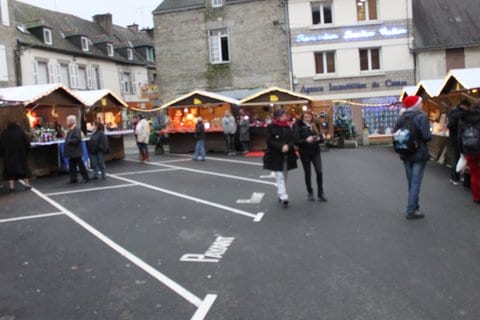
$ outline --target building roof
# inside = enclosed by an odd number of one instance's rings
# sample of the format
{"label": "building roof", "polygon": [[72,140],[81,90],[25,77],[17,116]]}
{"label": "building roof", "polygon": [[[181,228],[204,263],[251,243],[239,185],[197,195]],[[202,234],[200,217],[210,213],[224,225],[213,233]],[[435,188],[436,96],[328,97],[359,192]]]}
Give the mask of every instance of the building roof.
{"label": "building roof", "polygon": [[78,102],[83,105],[85,104],[83,100],[72,91],[66,87],[61,84],[43,84],[41,85],[32,85],[12,87],[0,88],[0,100],[8,102],[13,102],[22,103],[27,105],[49,95],[54,92],[58,90],[66,92],[74,100]]}
{"label": "building roof", "polygon": [[480,46],[480,18],[480,8],[478,0],[463,0],[459,1],[445,0],[413,0],[413,7],[414,44],[416,50],[422,50],[442,48],[461,48],[471,46]]}
{"label": "building roof", "polygon": [[440,89],[440,93],[443,94],[458,90],[467,89],[467,90],[480,88],[480,80],[479,76],[480,72],[480,68],[468,68],[464,69],[451,69],[442,84]]}
{"label": "building roof", "polygon": [[211,103],[228,103],[234,105],[238,105],[240,101],[219,94],[205,91],[201,90],[195,90],[171,101],[161,106],[160,109],[164,109],[170,107],[182,107],[188,105],[188,106],[195,105],[199,105]]}
{"label": "building roof", "polygon": [[[22,44],[48,50],[52,50],[74,54],[78,56],[86,56],[111,60],[121,63],[143,65],[147,64],[146,60],[137,52],[134,51],[133,60],[129,60],[118,52],[115,52],[113,57],[109,57],[106,52],[99,49],[96,44],[108,42],[113,44],[115,47],[122,43],[131,43],[132,48],[146,46],[154,47],[153,38],[145,32],[133,30],[115,25],[112,26],[113,34],[111,35],[106,34],[105,30],[97,22],[85,20],[73,15],[49,10],[34,6],[18,1],[13,1],[14,7],[15,19],[17,23],[17,40]],[[30,31],[34,28],[40,28],[42,27],[51,28],[53,44],[49,45],[45,44],[43,40]],[[84,51],[77,45],[71,41],[71,37],[86,36],[91,42],[88,53]]]}
{"label": "building roof", "polygon": [[99,90],[82,90],[74,91],[75,94],[82,99],[87,107],[91,107],[93,106],[102,99],[103,99],[109,96],[113,98],[114,100],[118,102],[118,104],[122,106],[127,107],[127,103],[120,97],[116,95],[111,91],[107,89],[103,89]]}
{"label": "building roof", "polygon": [[[192,9],[201,8],[205,7],[205,0],[164,0],[153,12],[153,14],[170,12],[186,10]],[[224,0],[225,5],[238,3],[242,2],[255,1],[253,0]]]}
{"label": "building roof", "polygon": [[422,80],[417,84],[416,89],[414,94],[422,96],[424,92],[430,97],[435,97],[439,95],[443,84],[444,83],[444,79],[430,79],[428,80]]}
{"label": "building roof", "polygon": [[[288,90],[276,87],[270,87],[262,91],[256,93],[241,100],[239,105],[255,105],[276,104],[280,105],[282,104],[307,103],[313,101],[311,97],[304,95]],[[280,94],[283,96],[279,99],[278,94]]]}
{"label": "building roof", "polygon": [[407,96],[415,95],[415,94],[417,87],[418,86],[405,86],[404,88],[403,86],[402,92],[399,99],[401,101]]}

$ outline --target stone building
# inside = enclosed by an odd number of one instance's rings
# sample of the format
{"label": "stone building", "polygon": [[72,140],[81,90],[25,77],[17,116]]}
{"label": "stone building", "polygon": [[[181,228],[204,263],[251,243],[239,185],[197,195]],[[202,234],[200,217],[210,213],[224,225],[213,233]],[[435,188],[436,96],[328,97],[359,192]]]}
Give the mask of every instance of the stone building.
{"label": "stone building", "polygon": [[[153,11],[154,17],[155,49],[158,54],[156,60],[161,100],[165,102],[191,90],[198,89],[220,92],[236,98],[243,98],[250,89],[255,89],[271,86],[289,88],[288,24],[286,24],[285,1],[277,0],[165,0]],[[243,92],[243,96],[235,96],[235,92]]]}
{"label": "stone building", "polygon": [[5,87],[14,86],[16,83],[15,73],[14,52],[16,47],[15,32],[15,24],[12,7],[12,0],[0,0],[0,87]]}

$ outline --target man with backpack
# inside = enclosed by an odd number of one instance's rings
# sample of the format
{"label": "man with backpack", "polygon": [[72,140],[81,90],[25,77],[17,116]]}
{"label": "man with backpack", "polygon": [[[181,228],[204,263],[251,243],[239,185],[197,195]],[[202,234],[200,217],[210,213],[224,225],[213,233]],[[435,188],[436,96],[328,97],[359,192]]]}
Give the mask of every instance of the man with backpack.
{"label": "man with backpack", "polygon": [[402,106],[401,115],[394,129],[395,134],[393,140],[395,150],[403,161],[408,184],[408,201],[406,209],[406,219],[417,219],[424,218],[424,214],[420,213],[419,208],[419,195],[425,168],[430,157],[428,152],[427,143],[431,138],[430,126],[429,121],[426,115],[422,110],[422,98],[418,96],[408,96],[402,102]]}
{"label": "man with backpack", "polygon": [[459,125],[458,146],[459,144],[460,151],[465,157],[467,161],[467,165],[470,170],[470,188],[472,193],[473,201],[480,204],[480,106],[476,106],[469,111],[462,114],[460,118]]}
{"label": "man with backpack", "polygon": [[460,158],[460,151],[458,130],[460,117],[466,112],[470,110],[471,104],[468,99],[463,99],[460,104],[449,111],[448,116],[449,142],[453,150],[454,157],[451,170],[450,181],[453,185],[458,185],[460,180],[460,174],[456,170],[456,165]]}

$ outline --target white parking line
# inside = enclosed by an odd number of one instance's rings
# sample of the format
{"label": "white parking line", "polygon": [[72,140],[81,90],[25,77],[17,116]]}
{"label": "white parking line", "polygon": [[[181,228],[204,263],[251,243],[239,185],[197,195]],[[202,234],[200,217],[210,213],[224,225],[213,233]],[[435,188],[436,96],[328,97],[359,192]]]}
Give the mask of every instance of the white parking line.
{"label": "white parking line", "polygon": [[157,191],[178,197],[200,203],[227,211],[237,214],[249,217],[254,219],[254,222],[259,222],[263,216],[263,213],[259,213],[255,214],[216,203],[202,199],[190,196],[180,193],[151,185],[134,180],[112,174],[106,174],[110,177],[140,186]]}
{"label": "white parking line", "polygon": [[135,186],[135,184],[122,184],[120,185],[110,186],[91,188],[80,189],[51,193],[46,194],[46,196],[53,196],[69,194],[75,194],[85,192],[98,191],[110,189],[124,188],[125,187]]}
{"label": "white parking line", "polygon": [[[276,186],[276,183],[255,179],[247,178],[239,176],[224,174],[208,171],[182,167],[170,165],[169,164],[157,163],[148,163],[148,164],[156,166],[168,167],[169,168],[187,171],[191,172],[204,174],[227,178],[232,179],[245,181],[269,185]],[[141,161],[135,160],[125,159],[125,161],[135,162],[139,162]]]}
{"label": "white parking line", "polygon": [[144,271],[175,292],[192,304],[197,307],[197,310],[191,319],[192,320],[202,320],[205,316],[215,300],[217,296],[209,294],[202,300],[189,291],[136,256],[135,255],[119,245],[69,210],[57,202],[47,196],[35,188],[30,189],[38,196],[56,208],[108,246],[137,266]]}
{"label": "white parking line", "polygon": [[[235,163],[251,165],[258,166],[263,166],[263,163],[253,162],[241,160],[230,159],[220,158],[208,156],[207,159],[207,160],[211,160],[225,162]],[[192,156],[179,154],[169,154],[172,156],[183,157],[187,157],[191,160]]]}
{"label": "white parking line", "polygon": [[64,213],[62,212],[54,212],[56,213],[52,213],[33,215],[20,217],[7,219],[1,219],[0,222],[1,223],[13,222],[18,221],[34,219],[49,217],[53,216],[64,215]]}
{"label": "white parking line", "polygon": [[115,174],[119,176],[130,175],[141,174],[148,173],[165,172],[170,171],[174,171],[179,169],[167,168],[166,168],[164,169],[149,170],[139,171],[128,172],[120,173]]}
{"label": "white parking line", "polygon": [[154,163],[170,163],[183,162],[187,162],[192,160],[190,159],[179,159],[175,160],[171,160],[159,161],[154,161]]}

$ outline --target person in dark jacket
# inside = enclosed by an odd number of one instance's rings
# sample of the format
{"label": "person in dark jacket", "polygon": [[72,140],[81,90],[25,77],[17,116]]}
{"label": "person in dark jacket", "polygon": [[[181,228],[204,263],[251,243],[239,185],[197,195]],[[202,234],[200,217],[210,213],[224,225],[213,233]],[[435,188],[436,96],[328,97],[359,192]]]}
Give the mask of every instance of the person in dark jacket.
{"label": "person in dark jacket", "polygon": [[400,127],[407,117],[411,118],[415,127],[416,131],[415,135],[417,144],[417,149],[412,154],[404,155],[406,154],[399,155],[403,161],[408,184],[408,201],[406,209],[406,219],[414,219],[423,218],[424,214],[419,212],[419,196],[425,168],[430,156],[428,152],[427,143],[431,138],[430,126],[429,121],[426,115],[422,110],[422,98],[418,96],[408,96],[402,101],[403,107],[401,111],[401,115],[394,129],[394,133]]}
{"label": "person in dark jacket", "polygon": [[29,178],[31,174],[28,165],[28,155],[30,148],[30,141],[24,130],[15,122],[9,122],[6,129],[2,134],[0,140],[0,155],[3,155],[4,159],[4,178],[9,181],[9,193],[15,192],[15,180],[24,180],[24,189],[27,190],[31,189],[29,182]]}
{"label": "person in dark jacket", "polygon": [[480,154],[476,153],[477,154],[470,153],[463,148],[462,139],[463,134],[466,129],[471,126],[480,130],[480,106],[476,106],[469,111],[462,114],[460,118],[459,125],[458,144],[460,149],[460,153],[464,154],[468,166],[470,170],[470,189],[473,197],[473,201],[480,204]]}
{"label": "person in dark jacket", "polygon": [[322,164],[320,152],[320,144],[325,140],[318,127],[313,121],[313,114],[307,111],[302,113],[301,118],[296,123],[294,127],[294,133],[295,143],[298,147],[304,171],[305,179],[308,194],[307,199],[313,202],[314,198],[311,180],[311,165],[313,165],[316,175],[318,193],[317,191],[318,200],[324,202],[328,202],[324,195],[323,186]]}
{"label": "person in dark jacket", "polygon": [[454,161],[451,169],[450,182],[455,185],[458,185],[460,180],[460,174],[456,170],[456,165],[460,158],[460,147],[458,141],[459,138],[458,133],[459,122],[460,118],[465,112],[469,111],[471,107],[471,102],[467,99],[463,99],[460,104],[449,111],[448,116],[449,142],[454,154]]}
{"label": "person in dark jacket", "polygon": [[270,125],[266,128],[266,142],[267,146],[263,160],[263,169],[274,171],[276,179],[278,200],[282,203],[284,207],[288,207],[288,196],[286,188],[288,173],[288,171],[297,168],[297,157],[294,148],[294,138],[292,130],[289,125],[287,112],[283,109],[279,109],[274,112],[274,119]]}
{"label": "person in dark jacket", "polygon": [[77,174],[77,166],[79,170],[84,182],[89,182],[89,177],[82,159],[83,152],[82,141],[82,135],[81,128],[77,124],[76,117],[73,115],[69,115],[67,118],[67,126],[69,129],[66,135],[65,142],[64,155],[69,158],[69,163],[70,183],[78,183]]}
{"label": "person in dark jacket", "polygon": [[242,148],[242,152],[245,156],[249,151],[249,146],[248,146],[250,139],[250,124],[248,114],[247,116],[243,110],[244,109],[240,109],[240,118],[238,122],[239,138],[240,143]]}
{"label": "person in dark jacket", "polygon": [[205,130],[203,122],[201,117],[198,117],[197,120],[195,135],[194,136],[197,141],[196,142],[195,151],[193,156],[193,160],[198,160],[199,154],[201,157],[201,161],[205,161],[206,157],[204,145],[205,135]]}
{"label": "person in dark jacket", "polygon": [[94,130],[88,142],[88,149],[90,157],[93,174],[92,179],[98,179],[100,173],[101,178],[105,180],[106,176],[105,153],[109,153],[109,145],[108,140],[104,132],[104,125],[99,121],[94,122]]}

